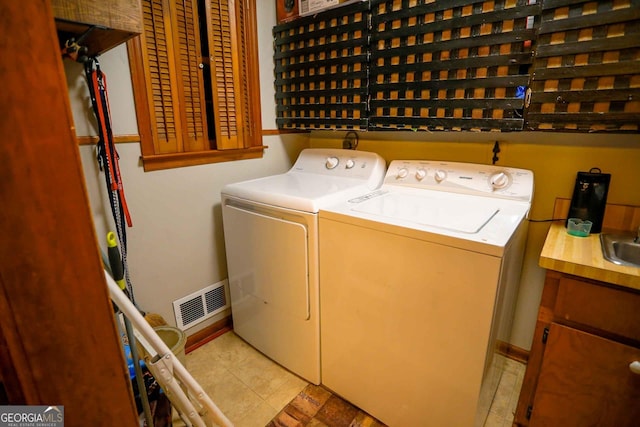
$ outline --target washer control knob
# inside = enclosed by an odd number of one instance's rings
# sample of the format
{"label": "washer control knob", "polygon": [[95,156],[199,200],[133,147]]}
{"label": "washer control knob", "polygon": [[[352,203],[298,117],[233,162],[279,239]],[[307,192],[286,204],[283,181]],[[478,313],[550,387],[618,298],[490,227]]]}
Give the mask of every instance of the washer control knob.
{"label": "washer control knob", "polygon": [[327,169],[333,169],[337,167],[339,163],[339,159],[336,157],[328,157],[326,160],[326,161],[325,165]]}
{"label": "washer control knob", "polygon": [[425,178],[427,174],[425,170],[421,168],[417,170],[415,175],[417,180],[420,181]]}
{"label": "washer control knob", "polygon": [[403,167],[404,168],[399,169],[397,173],[397,178],[398,178],[402,179],[407,177],[409,172],[407,168]]}
{"label": "washer control knob", "polygon": [[434,175],[434,178],[436,182],[440,183],[446,179],[447,178],[447,174],[445,170],[440,169],[436,171]]}
{"label": "washer control knob", "polygon": [[493,189],[503,189],[507,187],[510,183],[510,178],[508,174],[504,172],[498,172],[491,175],[489,179],[490,184]]}
{"label": "washer control knob", "polygon": [[354,167],[355,165],[355,161],[351,159],[348,159],[346,163],[346,169],[350,169]]}

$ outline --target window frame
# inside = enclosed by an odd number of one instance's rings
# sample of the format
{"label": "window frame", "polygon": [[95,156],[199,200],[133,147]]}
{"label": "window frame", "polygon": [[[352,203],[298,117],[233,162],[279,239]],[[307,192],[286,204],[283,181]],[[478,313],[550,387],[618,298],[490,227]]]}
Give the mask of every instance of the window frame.
{"label": "window frame", "polygon": [[[238,48],[234,52],[240,59],[239,77],[234,85],[234,93],[237,98],[235,106],[242,128],[238,130],[238,147],[207,149],[199,151],[184,151],[169,153],[159,153],[157,149],[156,132],[153,125],[146,81],[148,70],[144,69],[142,37],[138,36],[127,42],[128,54],[131,72],[132,84],[140,141],[142,163],[145,171],[150,171],[247,159],[262,158],[265,147],[262,142],[262,131],[260,97],[259,67],[257,41],[257,29],[256,0],[228,0],[232,33],[232,37],[238,42]],[[214,118],[217,130],[219,124],[217,114]],[[203,63],[211,62],[211,58],[203,58]],[[226,0],[205,0],[209,7],[209,2]],[[205,80],[203,84],[212,84]],[[207,118],[205,116],[204,121],[205,127]],[[174,105],[176,111],[180,108]],[[208,34],[209,39],[214,36]],[[204,91],[200,94],[204,98]]]}

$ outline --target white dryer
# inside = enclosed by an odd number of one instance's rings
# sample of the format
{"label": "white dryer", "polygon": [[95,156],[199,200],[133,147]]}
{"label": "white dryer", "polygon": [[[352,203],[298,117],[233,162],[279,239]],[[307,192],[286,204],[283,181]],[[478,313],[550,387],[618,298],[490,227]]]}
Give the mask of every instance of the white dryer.
{"label": "white dryer", "polygon": [[222,189],[222,211],[234,331],[250,344],[273,360],[314,384],[320,384],[318,225],[318,211],[323,206],[376,189],[382,184],[386,169],[384,160],[377,154],[359,151],[335,149],[304,149],[288,173],[227,185]]}
{"label": "white dryer", "polygon": [[496,166],[434,161],[392,161],[381,189],[320,209],[320,228],[322,380],[324,385],[390,426],[463,426],[483,425],[501,373],[499,361],[505,359],[494,356],[500,341],[508,342],[519,282],[527,228],[526,220],[533,192],[533,173],[526,170]]}

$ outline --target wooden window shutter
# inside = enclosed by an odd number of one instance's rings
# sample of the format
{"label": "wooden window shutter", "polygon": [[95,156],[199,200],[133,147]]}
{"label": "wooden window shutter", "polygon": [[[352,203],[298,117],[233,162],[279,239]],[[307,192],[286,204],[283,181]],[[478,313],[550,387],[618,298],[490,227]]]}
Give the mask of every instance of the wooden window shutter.
{"label": "wooden window shutter", "polygon": [[201,69],[202,59],[198,21],[198,8],[196,0],[174,0],[175,13],[174,28],[174,42],[178,49],[175,59],[177,63],[178,81],[178,91],[181,105],[184,106],[180,110],[183,127],[183,151],[200,151],[210,148],[206,131],[206,111],[205,107],[202,68]]}
{"label": "wooden window shutter", "polygon": [[152,131],[157,133],[153,139],[154,153],[163,154],[191,151],[201,151],[209,148],[206,126],[202,74],[199,67],[201,60],[197,14],[197,5],[194,0],[142,0],[144,31],[141,36],[145,81],[147,91]]}
{"label": "wooden window shutter", "polygon": [[[215,115],[216,144],[218,150],[244,148],[242,135],[243,125],[242,104],[237,101],[241,99],[242,94],[237,92],[241,90],[240,77],[241,73],[236,32],[231,30],[236,27],[236,2],[232,0],[210,0],[207,4],[207,14],[208,36],[210,55],[212,93]],[[242,5],[241,0],[237,4]]]}
{"label": "wooden window shutter", "polygon": [[248,77],[242,80],[243,120],[242,124],[244,136],[243,141],[245,148],[258,146],[262,146],[262,129],[260,99],[259,59],[257,41],[256,14],[255,1],[239,0],[237,8],[238,21],[240,25],[236,33],[242,38],[240,43],[241,75]]}
{"label": "wooden window shutter", "polygon": [[177,104],[177,94],[174,90],[175,70],[175,63],[171,60],[173,48],[170,36],[170,16],[168,3],[158,0],[142,0],[143,32],[141,36],[141,47],[145,72],[145,79],[152,131],[156,133],[153,142],[155,154],[179,152],[179,141],[180,125],[173,106]]}
{"label": "wooden window shutter", "polygon": [[132,82],[141,142],[143,164],[146,171],[249,158],[262,157],[262,133],[255,0],[142,0],[144,33],[128,42]]}

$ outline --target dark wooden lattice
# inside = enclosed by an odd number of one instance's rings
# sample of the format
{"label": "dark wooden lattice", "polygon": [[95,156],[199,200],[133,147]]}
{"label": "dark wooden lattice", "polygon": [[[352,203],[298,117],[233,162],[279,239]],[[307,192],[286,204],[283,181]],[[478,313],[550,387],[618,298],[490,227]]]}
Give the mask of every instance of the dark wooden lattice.
{"label": "dark wooden lattice", "polygon": [[334,9],[276,26],[273,30],[275,51],[274,55],[277,116],[276,121],[279,129],[348,129],[365,130],[367,125],[366,111],[367,103],[368,19],[369,2],[358,2],[353,4]]}
{"label": "dark wooden lattice", "polygon": [[581,1],[577,0],[544,0],[542,18],[535,57],[531,88],[531,101],[526,115],[528,128],[535,130],[545,130],[638,132],[640,124],[640,0]]}
{"label": "dark wooden lattice", "polygon": [[535,38],[536,17],[539,13],[539,6],[526,0],[463,1],[459,0],[436,1],[414,0],[372,0],[372,24],[369,129],[456,130],[519,130],[523,128],[524,93],[529,80],[529,67],[532,61],[532,42]]}

